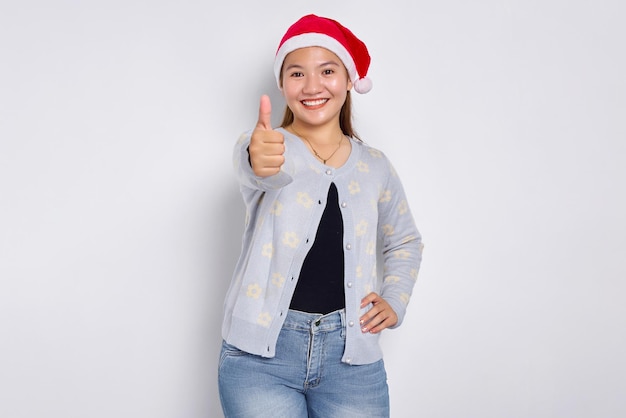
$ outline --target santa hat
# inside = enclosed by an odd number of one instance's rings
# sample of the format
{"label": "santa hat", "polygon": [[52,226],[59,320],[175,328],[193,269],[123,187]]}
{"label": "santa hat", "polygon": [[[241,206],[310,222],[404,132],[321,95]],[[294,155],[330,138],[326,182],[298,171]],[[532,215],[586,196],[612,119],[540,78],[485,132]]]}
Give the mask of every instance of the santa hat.
{"label": "santa hat", "polygon": [[280,74],[285,57],[291,52],[297,49],[306,47],[317,46],[325,48],[336,54],[345,65],[356,92],[364,94],[370,91],[373,83],[366,76],[371,61],[366,45],[354,35],[351,31],[334,20],[310,14],[301,18],[290,27],[281,40],[275,56],[274,70],[277,81],[280,85]]}

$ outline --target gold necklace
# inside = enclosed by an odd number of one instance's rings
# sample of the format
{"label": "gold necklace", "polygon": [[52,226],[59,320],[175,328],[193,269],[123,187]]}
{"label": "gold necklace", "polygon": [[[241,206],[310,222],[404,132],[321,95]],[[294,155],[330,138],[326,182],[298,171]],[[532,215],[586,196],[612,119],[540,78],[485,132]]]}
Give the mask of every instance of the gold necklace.
{"label": "gold necklace", "polygon": [[291,128],[297,136],[298,136],[306,141],[316,157],[321,160],[324,164],[334,156],[336,152],[340,149],[342,143],[345,136],[344,136],[342,132],[340,140],[337,147],[331,154],[328,158],[324,158],[320,156],[320,155],[314,148],[309,140],[298,132],[291,125]]}

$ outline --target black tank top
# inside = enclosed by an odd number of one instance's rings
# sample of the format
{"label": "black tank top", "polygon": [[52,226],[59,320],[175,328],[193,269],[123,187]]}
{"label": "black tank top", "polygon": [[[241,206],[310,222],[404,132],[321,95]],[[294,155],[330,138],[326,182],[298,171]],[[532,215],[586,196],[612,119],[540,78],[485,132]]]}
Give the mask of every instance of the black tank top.
{"label": "black tank top", "polygon": [[305,259],[291,302],[290,309],[311,313],[319,313],[324,314],[345,308],[344,279],[343,226],[343,222],[338,200],[337,187],[332,182],[328,194],[327,203],[320,222],[315,240]]}

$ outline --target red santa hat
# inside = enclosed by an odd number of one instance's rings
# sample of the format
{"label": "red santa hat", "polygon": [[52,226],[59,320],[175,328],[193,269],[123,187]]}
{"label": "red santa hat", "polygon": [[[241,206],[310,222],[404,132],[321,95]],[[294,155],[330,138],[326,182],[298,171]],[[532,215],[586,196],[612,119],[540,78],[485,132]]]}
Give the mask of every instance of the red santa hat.
{"label": "red santa hat", "polygon": [[301,18],[290,27],[281,40],[275,56],[274,70],[277,81],[280,85],[280,74],[283,62],[287,54],[297,49],[306,47],[317,46],[325,48],[336,54],[345,65],[356,92],[364,94],[370,91],[372,87],[372,81],[366,77],[371,60],[366,45],[354,35],[351,31],[334,20],[310,14]]}

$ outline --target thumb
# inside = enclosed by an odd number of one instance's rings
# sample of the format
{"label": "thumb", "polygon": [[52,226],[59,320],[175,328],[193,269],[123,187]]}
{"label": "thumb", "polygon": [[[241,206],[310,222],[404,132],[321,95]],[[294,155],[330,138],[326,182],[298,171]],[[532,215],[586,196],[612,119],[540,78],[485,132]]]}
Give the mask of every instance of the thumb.
{"label": "thumb", "polygon": [[261,98],[259,108],[259,115],[257,125],[257,129],[268,130],[272,130],[271,121],[271,102],[269,96],[263,95]]}

